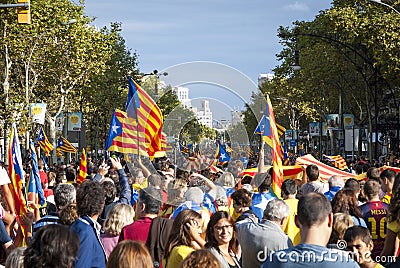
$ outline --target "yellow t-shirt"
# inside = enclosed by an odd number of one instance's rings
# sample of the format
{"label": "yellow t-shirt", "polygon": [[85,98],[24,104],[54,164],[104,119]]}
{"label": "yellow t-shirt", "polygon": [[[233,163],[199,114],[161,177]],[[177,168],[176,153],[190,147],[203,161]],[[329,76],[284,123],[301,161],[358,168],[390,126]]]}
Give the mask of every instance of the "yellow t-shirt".
{"label": "yellow t-shirt", "polygon": [[396,233],[397,237],[400,238],[400,227],[399,223],[395,220],[395,221],[388,222],[387,225],[387,229],[392,231],[392,232]]}
{"label": "yellow t-shirt", "polygon": [[378,263],[377,263],[374,268],[385,268],[385,267]]}
{"label": "yellow t-shirt", "polygon": [[385,195],[382,199],[382,202],[386,203],[390,205],[391,198],[392,196],[392,192],[389,192],[391,193]]}
{"label": "yellow t-shirt", "polygon": [[161,265],[165,268],[174,268],[178,267],[189,254],[194,251],[194,249],[190,247],[182,245],[183,246],[177,246],[173,248],[168,258],[168,263],[164,258]]}
{"label": "yellow t-shirt", "polygon": [[283,230],[289,237],[292,241],[295,246],[300,243],[300,229],[296,226],[295,221],[295,215],[297,214],[298,200],[299,199],[287,199],[283,201],[289,206],[289,215],[286,223],[283,229]]}

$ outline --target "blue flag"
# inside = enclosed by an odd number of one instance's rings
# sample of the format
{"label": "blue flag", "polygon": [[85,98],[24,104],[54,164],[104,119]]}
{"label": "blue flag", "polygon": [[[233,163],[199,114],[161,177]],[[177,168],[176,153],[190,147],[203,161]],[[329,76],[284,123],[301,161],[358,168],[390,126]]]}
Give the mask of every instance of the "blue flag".
{"label": "blue flag", "polygon": [[28,191],[28,199],[29,201],[33,201],[38,204],[37,200],[39,201],[41,206],[43,206],[44,205],[46,201],[44,196],[44,192],[42,187],[39,173],[38,162],[34,144],[31,140],[30,145],[32,168],[29,180]]}

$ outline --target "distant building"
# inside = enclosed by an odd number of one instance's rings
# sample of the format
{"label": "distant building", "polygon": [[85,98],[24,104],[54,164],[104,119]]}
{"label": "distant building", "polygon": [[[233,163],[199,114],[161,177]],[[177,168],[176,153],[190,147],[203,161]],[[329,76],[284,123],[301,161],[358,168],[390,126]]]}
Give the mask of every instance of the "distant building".
{"label": "distant building", "polygon": [[274,74],[268,73],[264,74],[259,74],[258,79],[258,86],[261,86],[263,83],[273,81],[271,80],[275,77]]}
{"label": "distant building", "polygon": [[191,101],[189,98],[189,89],[185,87],[175,87],[174,86],[173,91],[178,98],[178,99],[182,104],[185,108],[192,108]]}
{"label": "distant building", "polygon": [[235,110],[231,111],[231,125],[234,126],[242,122],[242,113],[239,109],[239,107],[234,107],[234,109]]}
{"label": "distant building", "polygon": [[213,115],[210,109],[208,100],[202,100],[201,105],[202,105],[201,110],[199,110],[195,108],[193,108],[193,110],[195,113],[197,118],[200,123],[207,126],[211,128],[213,127]]}

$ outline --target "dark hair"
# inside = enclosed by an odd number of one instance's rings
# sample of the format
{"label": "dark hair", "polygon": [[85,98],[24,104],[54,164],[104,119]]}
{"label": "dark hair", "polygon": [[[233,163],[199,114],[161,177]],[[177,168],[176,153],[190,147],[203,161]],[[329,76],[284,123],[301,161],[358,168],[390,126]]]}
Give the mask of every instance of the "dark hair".
{"label": "dark hair", "polygon": [[112,204],[110,203],[114,202],[117,192],[117,190],[114,183],[106,180],[101,183],[102,186],[105,194],[105,205]]}
{"label": "dark hair", "polygon": [[72,267],[78,253],[79,247],[79,239],[77,235],[70,231],[68,227],[56,224],[53,224],[44,226],[38,230],[33,239],[31,245],[27,247],[24,253],[24,267],[28,268],[55,267],[68,268]]}
{"label": "dark hair", "polygon": [[298,206],[298,212],[297,216],[298,220],[303,226],[310,227],[314,225],[322,223],[328,216],[332,212],[332,208],[330,203],[327,197],[320,193],[312,192],[303,196],[299,199]]}
{"label": "dark hair", "polygon": [[334,196],[332,200],[332,209],[333,213],[348,213],[349,215],[354,216],[358,218],[362,218],[362,214],[361,210],[358,205],[358,201],[356,196],[353,190],[348,188],[344,188],[340,190],[334,195]]}
{"label": "dark hair", "polygon": [[392,191],[393,195],[390,202],[388,210],[389,214],[388,217],[388,222],[395,221],[396,221],[400,224],[400,174],[399,172],[396,176],[393,187]]}
{"label": "dark hair", "polygon": [[370,179],[378,180],[379,182],[380,173],[379,168],[372,167],[367,170],[367,178]]}
{"label": "dark hair", "polygon": [[67,206],[63,208],[59,214],[59,221],[58,221],[60,224],[69,226],[73,224],[79,217],[78,213],[77,212],[76,204],[71,203],[73,204],[68,204]]}
{"label": "dark hair", "polygon": [[145,204],[145,213],[150,214],[158,214],[162,204],[162,200],[161,193],[159,190],[152,187],[148,187],[139,191],[139,201],[144,204]]}
{"label": "dark hair", "polygon": [[252,194],[248,191],[245,189],[240,189],[232,193],[231,198],[233,201],[235,203],[243,207],[250,207],[252,203]]}
{"label": "dark hair", "polygon": [[353,241],[357,239],[358,238],[362,240],[365,244],[369,244],[372,240],[372,237],[370,233],[369,229],[362,226],[353,226],[349,228],[348,228],[345,233],[343,239],[348,243]]}
{"label": "dark hair", "polygon": [[174,247],[177,246],[183,245],[191,247],[192,239],[189,230],[186,225],[186,224],[195,219],[201,221],[201,215],[195,211],[188,209],[180,211],[176,217],[173,222],[172,228],[165,249],[164,257],[168,262],[168,258]]}
{"label": "dark hair", "polygon": [[345,183],[344,188],[348,188],[352,190],[355,194],[359,192],[360,190],[360,185],[359,181],[353,178],[348,178],[350,179],[347,179]]}
{"label": "dark hair", "polygon": [[222,268],[222,267],[216,256],[206,249],[201,249],[192,252],[186,257],[180,265],[179,268],[202,268],[206,267],[211,268]]}
{"label": "dark hair", "polygon": [[152,174],[148,177],[147,182],[148,180],[148,184],[152,185],[154,187],[159,187],[161,186],[162,178],[160,175],[156,174]]}
{"label": "dark hair", "polygon": [[292,179],[286,179],[282,184],[282,192],[286,195],[292,195],[296,194],[297,189],[297,185],[295,181]]}
{"label": "dark hair", "polygon": [[375,196],[379,195],[380,187],[380,186],[379,182],[374,179],[368,179],[365,183],[364,187],[363,188],[365,194],[369,200],[375,197]]}
{"label": "dark hair", "polygon": [[101,213],[103,209],[105,202],[105,194],[103,188],[100,183],[93,181],[84,181],[80,186],[77,191],[77,196],[76,198],[78,215],[82,216],[86,215],[91,216]]}
{"label": "dark hair", "polygon": [[60,184],[55,187],[54,192],[54,199],[56,207],[60,210],[62,209],[69,204],[74,202],[76,198],[76,191],[74,186],[70,184]]}
{"label": "dark hair", "polygon": [[306,169],[306,171],[307,177],[309,181],[316,181],[319,177],[319,171],[318,166],[314,165],[308,165]]}
{"label": "dark hair", "polygon": [[382,179],[386,177],[390,182],[393,182],[396,176],[396,173],[392,170],[388,169],[381,171],[380,178]]}
{"label": "dark hair", "polygon": [[265,191],[269,189],[272,183],[272,178],[270,174],[268,173],[257,173],[254,177],[254,182],[258,188],[258,190],[260,193]]}
{"label": "dark hair", "polygon": [[215,238],[214,227],[218,222],[218,221],[222,219],[226,219],[232,226],[233,230],[232,234],[232,238],[229,243],[229,250],[236,254],[237,254],[239,246],[239,242],[237,238],[238,229],[237,228],[234,221],[227,211],[216,211],[211,217],[206,230],[206,238],[207,242],[205,246],[206,247],[212,247],[218,251],[220,253],[219,247],[218,243]]}
{"label": "dark hair", "polygon": [[69,167],[64,171],[67,173],[65,173],[67,181],[72,182],[74,182],[76,178],[76,170],[74,168],[70,167]]}

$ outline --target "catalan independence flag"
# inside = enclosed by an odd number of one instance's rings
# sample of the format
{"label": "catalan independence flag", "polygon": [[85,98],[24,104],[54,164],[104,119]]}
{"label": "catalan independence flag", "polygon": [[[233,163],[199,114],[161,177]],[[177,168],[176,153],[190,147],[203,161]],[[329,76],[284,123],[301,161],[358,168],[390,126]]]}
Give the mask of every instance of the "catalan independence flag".
{"label": "catalan independence flag", "polygon": [[[264,127],[267,125],[268,127],[269,122],[266,120],[268,120],[264,114],[261,119],[254,132],[254,134],[260,134],[262,135],[264,131]],[[276,123],[277,133],[278,131],[278,136],[279,138],[285,133],[286,129],[286,128]]]}
{"label": "catalan independence flag", "polygon": [[81,184],[86,178],[88,174],[87,173],[87,162],[85,150],[86,149],[82,148],[82,151],[80,163],[79,174],[77,179],[77,183]]}
{"label": "catalan independence flag", "polygon": [[40,204],[42,207],[46,202],[45,198],[44,193],[41,182],[39,172],[37,155],[35,149],[34,144],[31,140],[30,144],[31,160],[32,164],[32,168],[31,173],[29,178],[28,189],[28,201],[32,201],[36,204]]}
{"label": "catalan independence flag", "polygon": [[163,117],[160,108],[156,104],[152,98],[135,82],[128,76],[129,84],[128,96],[126,104],[126,110],[128,117],[135,119],[138,123],[138,128],[139,132],[143,132],[145,134],[145,138],[146,148],[149,155],[153,154],[157,151],[161,151],[161,146],[162,134],[161,134],[163,122]]}
{"label": "catalan independence flag", "polygon": [[185,146],[180,143],[179,144],[179,148],[181,153],[185,156],[189,156],[189,148]]}
{"label": "catalan independence flag", "polygon": [[108,151],[113,151],[117,152],[134,154],[141,155],[146,155],[146,142],[145,133],[139,130],[137,124],[136,120],[128,116],[126,112],[116,109],[113,113],[108,136],[105,149]]}
{"label": "catalan independence flag", "polygon": [[25,185],[24,172],[22,164],[22,159],[17,131],[15,123],[13,123],[12,126],[9,144],[8,152],[9,166],[8,165],[9,170],[8,171],[11,182],[10,190],[14,201],[15,207],[15,212],[19,217],[27,212],[26,206],[25,191]]}
{"label": "catalan independence flag", "polygon": [[264,131],[262,135],[263,140],[271,147],[272,161],[272,188],[274,193],[277,197],[281,197],[281,188],[283,180],[283,174],[282,161],[283,155],[280,142],[274,114],[272,105],[268,94],[267,96],[267,104],[265,118],[266,118],[265,122]]}
{"label": "catalan independence flag", "polygon": [[54,147],[53,146],[47,138],[47,137],[41,126],[38,134],[37,141],[42,150],[45,152],[46,156],[50,155],[51,150],[52,151]]}
{"label": "catalan independence flag", "polygon": [[222,165],[230,161],[231,160],[230,156],[220,142],[220,141],[217,140],[217,144],[216,155],[215,157],[218,161],[219,165]]}
{"label": "catalan independence flag", "polygon": [[337,168],[341,170],[348,170],[348,168],[347,164],[345,160],[342,156],[338,155],[334,156],[328,156],[324,155],[325,159],[326,157],[328,161],[329,161]]}
{"label": "catalan independence flag", "polygon": [[61,152],[65,152],[76,153],[77,151],[77,149],[66,139],[62,136],[60,136],[59,140],[58,138],[57,146],[56,150]]}

